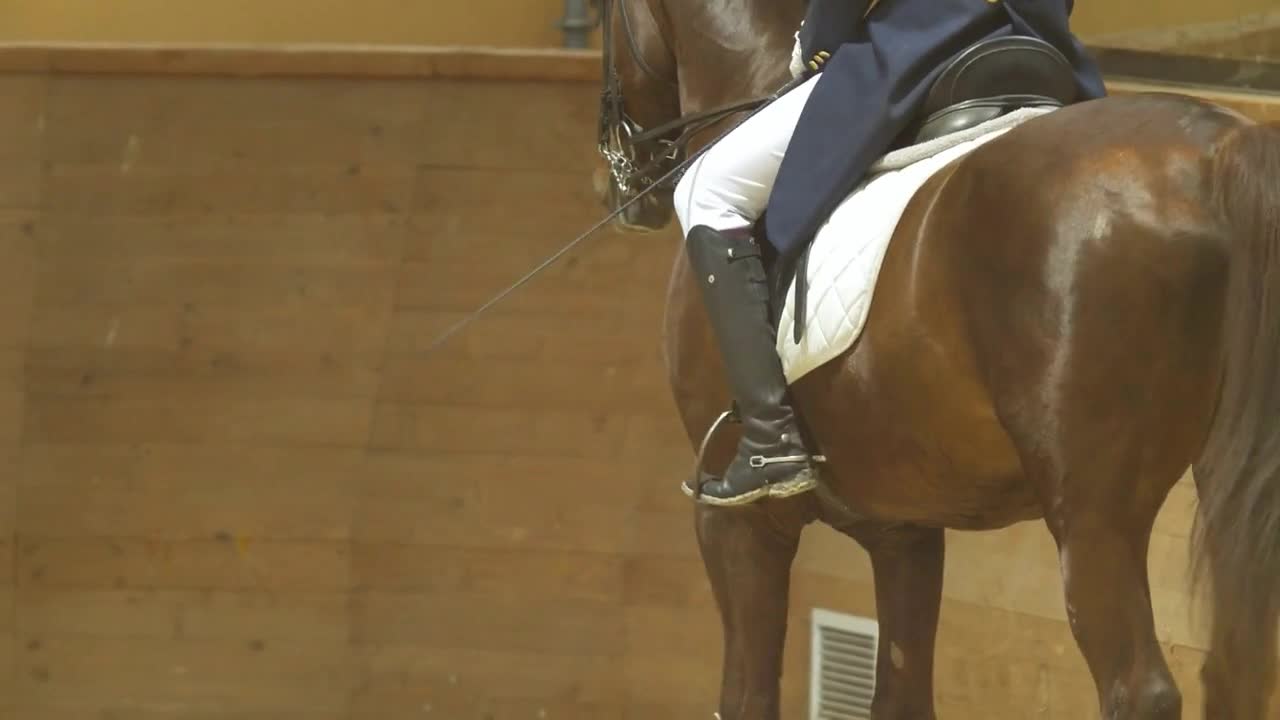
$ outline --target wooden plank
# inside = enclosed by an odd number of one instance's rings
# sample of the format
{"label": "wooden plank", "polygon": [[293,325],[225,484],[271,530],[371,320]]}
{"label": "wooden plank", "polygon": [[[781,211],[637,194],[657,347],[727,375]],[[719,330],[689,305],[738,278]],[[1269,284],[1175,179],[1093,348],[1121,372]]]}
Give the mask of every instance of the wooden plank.
{"label": "wooden plank", "polygon": [[98,166],[125,175],[138,171],[212,170],[250,172],[266,167],[320,172],[336,169],[353,174],[408,173],[420,162],[422,116],[427,112],[432,90],[409,96],[396,84],[335,80],[300,82],[283,79],[255,82],[208,78],[117,78],[76,76],[50,79],[46,160],[53,167],[80,168]]}
{"label": "wooden plank", "polygon": [[251,711],[315,709],[318,713],[344,709],[353,683],[350,663],[344,651],[345,644],[318,640],[270,641],[230,639],[206,639],[177,642],[143,637],[112,637],[96,635],[44,635],[24,637],[18,659],[15,704],[79,710],[105,707],[158,706],[205,712],[230,709]]}
{"label": "wooden plank", "polygon": [[[155,174],[179,178],[183,173],[214,176],[254,175],[269,167],[278,173],[294,170],[293,186],[335,175],[356,180],[404,175],[419,167],[574,172],[585,190],[591,190],[590,172],[601,165],[593,137],[599,93],[588,86],[507,82],[479,85],[466,82],[433,82],[411,97],[393,85],[339,81],[234,83],[151,78],[140,80],[56,79],[50,87],[50,111],[58,121],[49,126],[46,153],[52,171],[69,174],[51,189],[68,192],[78,177],[91,171],[146,189],[143,180]],[[265,109],[248,114],[236,110],[251,103]],[[520,122],[512,122],[512,112],[518,110]]]}
{"label": "wooden plank", "polygon": [[[639,697],[633,698],[626,706],[619,720],[645,720],[656,717],[667,718],[671,720],[706,720],[708,716],[708,708],[716,707],[718,700],[714,699],[710,700],[703,699],[696,703],[663,702],[659,699],[654,697],[655,693],[645,693]],[[806,717],[807,709],[793,708],[788,706],[783,717]]]}
{"label": "wooden plank", "polygon": [[[29,704],[20,706],[15,710],[11,720],[105,720],[117,718],[127,718],[131,720],[352,720],[346,709],[314,709],[298,710],[291,708],[264,710],[225,708],[204,709],[182,706],[172,707],[143,707],[125,701],[80,708],[63,708]],[[8,719],[0,709],[0,719]]]}
{"label": "wooden plank", "polygon": [[76,398],[127,395],[132,402],[163,401],[163,395],[210,391],[229,394],[214,400],[234,400],[238,397],[372,398],[379,380],[377,370],[391,319],[391,287],[377,287],[382,270],[358,271],[282,267],[277,270],[251,265],[198,270],[181,263],[169,265],[175,275],[187,275],[191,282],[168,278],[162,268],[114,265],[132,277],[109,281],[93,276],[87,264],[77,264],[75,272],[48,272],[48,279],[61,287],[42,298],[35,314],[24,385],[31,393]]}
{"label": "wooden plank", "polygon": [[243,358],[231,352],[116,351],[112,348],[88,353],[71,349],[30,351],[25,372],[25,388],[33,396],[97,398],[168,396],[182,403],[184,395],[202,396],[207,391],[221,393],[228,398],[257,398],[266,402],[302,396],[326,399],[371,398],[379,382],[376,357],[325,357],[323,353],[274,352],[253,354]]}
{"label": "wooden plank", "polygon": [[[665,558],[673,557],[686,559],[700,557],[691,510],[687,507],[677,510],[652,510],[647,507],[638,507],[630,514],[625,547],[628,552],[645,554]],[[679,485],[684,479],[684,475],[668,478],[668,492],[681,493]]]}
{"label": "wooden plank", "polygon": [[635,554],[626,556],[624,567],[624,603],[626,607],[660,608],[701,613],[711,609],[707,602],[711,597],[711,586],[700,559],[660,557],[643,554]]}
{"label": "wooden plank", "polygon": [[[719,642],[696,656],[672,654],[661,656],[624,656],[619,669],[625,679],[627,697],[652,702],[660,696],[662,703],[682,707],[701,706],[701,712],[696,716],[705,720],[718,703],[720,679],[719,670],[721,666]],[[781,688],[783,717],[804,717],[807,684],[803,690],[790,674],[796,666],[789,662]]]}
{"label": "wooden plank", "polygon": [[[632,526],[634,501],[629,498],[632,488],[613,484],[608,465],[584,457],[581,461],[550,456],[504,460],[480,457],[475,460],[441,457],[438,461],[416,464],[405,479],[384,476],[372,469],[364,478],[365,493],[355,511],[353,537],[361,543],[392,543],[478,549],[612,553],[631,548],[636,532]],[[583,467],[601,467],[599,472],[582,472]],[[600,495],[600,488],[609,488],[608,494]]]}
{"label": "wooden plank", "polygon": [[352,575],[355,588],[404,594],[431,594],[446,593],[500,596],[520,587],[522,596],[550,596],[570,602],[617,604],[623,595],[623,559],[613,554],[582,551],[545,551],[530,549],[508,550],[431,546],[390,543],[356,543],[352,549]]}
{"label": "wooden plank", "polygon": [[260,264],[273,268],[293,265],[306,267],[361,268],[398,262],[411,230],[405,215],[382,213],[336,215],[325,211],[296,213],[252,214],[221,213],[198,216],[133,215],[84,217],[60,214],[43,214],[38,225],[41,256],[59,261],[96,262],[105,264],[165,261]]}
{"label": "wooden plank", "polygon": [[305,452],[203,444],[195,445],[97,446],[30,445],[22,456],[19,531],[26,539],[110,537],[143,538],[150,540],[206,540],[220,536],[280,540],[341,540],[349,537],[353,503],[360,489],[362,463],[357,451],[310,449]]}
{"label": "wooden plank", "polygon": [[[643,363],[654,369],[662,369],[662,347],[655,327],[638,327],[625,321],[625,312],[591,311],[600,322],[586,323],[580,314],[568,308],[529,311],[513,308],[504,310],[500,304],[453,336],[436,352],[452,361],[471,360],[529,361],[537,363],[566,364],[581,363],[586,357],[596,364],[615,365]],[[465,318],[465,312],[400,307],[392,318],[388,351],[393,362],[422,356],[438,336]]]}
{"label": "wooden plank", "polygon": [[373,213],[395,212],[407,206],[412,186],[412,176],[402,172],[351,173],[347,167],[331,168],[327,171],[264,168],[254,172],[238,169],[134,170],[122,175],[117,167],[99,166],[81,167],[60,166],[46,172],[44,200],[48,211],[69,214],[182,214],[292,212]]}
{"label": "wooden plank", "polygon": [[56,373],[79,369],[85,372],[128,373],[154,372],[163,378],[186,377],[205,380],[247,378],[256,374],[288,372],[345,375],[347,384],[365,382],[376,366],[392,321],[388,298],[385,306],[370,298],[341,308],[318,302],[315,306],[266,306],[259,308],[160,302],[153,305],[89,305],[61,304],[38,309],[28,345],[34,362],[44,366],[31,374],[35,382],[54,382]]}
{"label": "wooden plank", "polygon": [[1280,57],[1280,28],[1272,27],[1239,32],[1228,38],[1197,38],[1177,43],[1176,49],[1179,54],[1204,55],[1237,59],[1250,62],[1273,62]]}
{"label": "wooden plank", "polygon": [[[343,363],[332,350],[298,354],[296,348],[242,356],[226,346],[249,345],[239,333],[255,333],[255,327],[290,324],[292,317],[345,322],[370,353],[380,351],[394,291],[394,267],[383,263],[346,266],[199,261],[190,259],[105,263],[67,259],[44,263],[36,313],[38,321],[49,308],[66,318],[70,309],[90,305],[96,309],[76,322],[97,318],[102,347],[87,353],[80,347],[32,354],[27,426],[34,441],[134,439],[163,440],[276,438],[332,444],[362,444],[377,379],[372,373],[376,356]],[[111,347],[123,323],[120,316],[107,313],[108,308],[149,308],[153,313],[156,306],[173,308],[178,337],[176,350],[116,352]],[[194,338],[197,330],[213,338],[214,347],[204,347]],[[269,333],[278,349],[290,336]],[[238,314],[258,316],[243,326],[237,322]],[[298,330],[315,329],[315,324],[299,323]],[[281,406],[263,413],[262,403]]]}
{"label": "wooden plank", "polygon": [[338,648],[349,639],[350,594],[344,591],[338,592],[291,591],[287,595],[269,591],[227,592],[202,592],[197,596],[183,598],[178,636],[184,638],[243,638],[331,643]]}
{"label": "wooden plank", "polygon": [[11,42],[0,45],[0,72],[96,73],[261,76],[342,76],[426,79],[518,79],[527,80],[593,82],[600,78],[600,56],[597,50],[336,44],[323,43],[254,45],[250,44],[214,43],[193,45],[38,42],[29,43]]}
{"label": "wooden plank", "polygon": [[[679,608],[634,606],[626,608],[624,616],[626,658],[659,661],[665,658],[677,657],[697,661],[705,661],[708,669],[715,668],[722,649],[723,632],[715,606],[705,600],[694,607]],[[789,645],[808,644],[807,632],[796,632]],[[703,673],[695,673],[703,679],[715,679]],[[800,670],[794,664],[787,669]],[[789,626],[795,623],[789,620]]]}
{"label": "wooden plank", "polygon": [[[592,356],[590,347],[597,343],[584,343],[583,352],[575,361],[481,360],[443,356],[392,355],[388,360],[383,386],[384,397],[394,398],[397,403],[450,406],[604,413],[624,408],[634,412],[660,412],[667,408],[668,385],[658,366],[651,362],[641,364],[623,358],[619,363],[611,350],[605,350],[603,357]],[[438,382],[442,378],[451,378],[452,382]]]}
{"label": "wooden plank", "polygon": [[638,412],[630,417],[622,453],[629,461],[655,457],[670,453],[683,459],[688,456],[691,460],[693,450],[669,392],[665,391],[653,412]]}
{"label": "wooden plank", "polygon": [[0,96],[6,99],[0,106],[0,133],[6,140],[0,147],[0,210],[22,209],[32,211],[41,205],[41,175],[45,133],[45,99],[47,79],[38,75],[17,75],[8,77],[0,77]]}
{"label": "wooden plank", "polygon": [[7,592],[18,585],[16,557],[17,540],[13,535],[6,535],[0,538],[0,593]]}
{"label": "wooden plank", "polygon": [[584,184],[590,180],[587,174],[600,163],[595,144],[595,129],[599,107],[599,90],[589,85],[542,85],[515,83],[476,84],[463,82],[433,83],[430,92],[430,103],[421,128],[420,162],[429,167],[455,167],[534,171],[581,172]]}
{"label": "wooden plank", "polygon": [[49,258],[42,266],[36,294],[37,313],[46,308],[72,305],[177,306],[192,314],[207,306],[259,311],[288,309],[298,312],[306,309],[332,311],[338,307],[387,306],[395,286],[395,266],[383,263],[355,264],[348,266],[300,262],[260,263],[209,260],[193,257],[107,263],[68,257]]}
{"label": "wooden plank", "polygon": [[368,434],[371,409],[368,398],[279,398],[227,397],[223,389],[210,385],[203,387],[187,387],[179,396],[121,397],[94,396],[82,397],[33,393],[27,398],[23,421],[26,437],[37,443],[195,443],[199,442],[234,443],[258,447],[287,446],[362,447]]}
{"label": "wooden plank", "polygon": [[[489,502],[522,495],[511,491],[512,477],[523,478],[536,487],[534,497],[543,501],[548,508],[559,510],[568,505],[591,501],[591,489],[618,471],[618,464],[610,458],[546,453],[523,453],[499,446],[499,437],[485,449],[472,451],[456,448],[452,452],[430,453],[373,453],[360,472],[360,496],[362,501],[439,504],[460,510],[466,503],[459,498],[475,498],[477,502]],[[609,504],[631,505],[643,494],[643,490],[620,483],[606,496]]]}
{"label": "wooden plank", "polygon": [[12,709],[15,693],[15,679],[17,672],[17,643],[13,620],[15,615],[15,601],[12,586],[7,586],[12,575],[5,574],[4,583],[0,585],[0,718],[11,718],[15,720],[19,717]]}
{"label": "wooden plank", "polygon": [[[3,649],[9,645],[15,633],[15,622],[17,602],[15,586],[12,582],[13,578],[12,573],[5,573],[0,584],[0,658],[4,657]],[[7,676],[4,672],[0,670],[0,682]],[[4,547],[0,549],[7,553],[10,548]],[[7,693],[4,697],[10,697]]]}
{"label": "wooden plank", "polygon": [[[414,232],[408,236],[407,258],[420,261],[469,259],[480,265],[512,259],[530,266],[592,227],[607,214],[607,208],[597,199],[589,167],[564,171],[511,171],[502,169],[465,167],[424,167],[419,174],[412,205]],[[651,262],[635,262],[639,258],[649,258],[662,253],[673,259],[677,244],[641,242],[611,228],[603,228],[590,242],[563,259],[562,265],[552,266],[555,272],[564,272],[564,266],[580,258],[610,259],[614,264],[631,264],[636,271],[646,271]]]}
{"label": "wooden plank", "polygon": [[[33,212],[0,210],[0,350],[19,350],[26,345],[37,276],[37,256],[38,246],[36,216]],[[4,177],[4,171],[0,169],[0,177]],[[0,196],[5,191],[0,187]],[[5,161],[0,156],[0,164]]]}
{"label": "wooden plank", "polygon": [[691,474],[694,454],[687,444],[638,460],[627,459],[621,466],[618,482],[639,488],[640,497],[636,507],[641,517],[654,516],[687,521],[691,524],[673,540],[694,543],[691,503],[680,487]]}
{"label": "wooden plank", "polygon": [[59,539],[47,540],[21,539],[15,553],[15,574],[23,588],[72,589],[154,589],[291,591],[296,592],[343,592],[350,588],[350,552],[346,542],[299,541],[263,541],[250,537],[229,537],[205,541],[161,542],[142,539]]}
{"label": "wooden plank", "polygon": [[[575,551],[585,546],[607,552],[619,552],[644,543],[628,522],[628,506],[605,501],[583,502],[572,512],[549,509],[531,511],[526,496],[513,495],[479,503],[467,502],[467,510],[450,512],[438,507],[407,505],[384,501],[362,505],[361,522],[355,536],[369,542],[399,542],[416,544],[449,543],[464,547]],[[557,479],[530,479],[529,483],[551,483]],[[649,543],[658,544],[659,538]]]}
{"label": "wooden plank", "polygon": [[370,446],[375,449],[475,453],[483,453],[499,447],[508,452],[527,455],[604,458],[616,455],[624,437],[627,417],[616,413],[572,411],[536,411],[506,408],[482,408],[451,406],[422,406],[382,401],[376,409]]}
{"label": "wooden plank", "polygon": [[22,637],[77,635],[126,638],[142,637],[180,641],[228,639],[321,642],[337,647],[348,639],[348,594],[337,592],[291,592],[286,595],[269,591],[225,591],[48,589],[42,587],[19,590],[17,600],[22,609],[17,630]]}
{"label": "wooden plank", "polygon": [[[494,700],[481,694],[473,696],[447,696],[420,702],[413,698],[399,703],[383,703],[375,709],[360,709],[353,712],[348,720],[420,720],[424,717],[437,717],[485,720],[525,720],[529,718],[555,718],[559,720],[596,720],[600,718],[623,718],[629,707],[621,703],[587,703],[571,700],[554,699],[544,700]],[[665,713],[651,717],[673,717]]]}
{"label": "wooden plank", "polygon": [[[464,261],[440,261],[421,263],[409,262],[405,264],[400,281],[398,302],[401,307],[449,311],[465,313],[475,310],[515,282],[532,269],[532,264],[496,261],[490,265]],[[645,302],[641,290],[657,295],[652,284],[620,269],[595,275],[576,273],[570,282],[557,282],[551,277],[536,278],[504,301],[504,310],[542,313],[577,307],[583,323],[603,327],[608,320],[615,319],[631,305]],[[648,335],[657,344],[660,327],[652,326]]]}
{"label": "wooden plank", "polygon": [[523,652],[512,649],[487,650],[430,648],[405,644],[378,644],[357,647],[357,663],[364,671],[351,707],[357,717],[376,717],[378,712],[416,708],[423,712],[429,704],[433,713],[452,706],[470,714],[478,712],[477,701],[496,703],[569,701],[591,705],[604,705],[621,701],[623,686],[617,667],[618,657],[614,654],[602,656]]}
{"label": "wooden plank", "polygon": [[624,635],[621,610],[608,602],[569,600],[553,595],[542,598],[527,592],[493,595],[481,593],[398,593],[379,591],[361,591],[352,596],[351,630],[353,642],[363,645],[418,645],[446,650],[471,650],[569,655],[607,656],[621,646]]}
{"label": "wooden plank", "polygon": [[[15,538],[18,517],[19,495],[18,487],[20,483],[21,465],[21,450],[15,445],[7,447],[0,446],[0,588],[12,584],[12,560],[11,553]],[[0,619],[0,627],[4,621]]]}
{"label": "wooden plank", "polygon": [[[19,350],[0,349],[0,457],[7,459],[6,453],[12,448],[16,447],[23,433],[24,417],[28,401],[25,389],[25,371],[23,354]],[[0,480],[0,492],[12,488]],[[0,509],[0,517],[4,517],[4,512]]]}

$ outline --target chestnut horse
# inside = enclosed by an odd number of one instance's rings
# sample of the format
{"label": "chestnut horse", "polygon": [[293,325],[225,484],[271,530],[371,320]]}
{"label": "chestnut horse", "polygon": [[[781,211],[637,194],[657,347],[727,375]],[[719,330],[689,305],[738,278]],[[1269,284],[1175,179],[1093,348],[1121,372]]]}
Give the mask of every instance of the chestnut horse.
{"label": "chestnut horse", "polygon": [[[724,651],[719,715],[724,720],[777,719],[790,570],[803,527],[822,521],[854,538],[871,555],[881,636],[873,714],[877,720],[934,718],[933,657],[942,586],[945,529],[988,530],[1042,518],[1058,547],[1069,625],[1095,681],[1102,718],[1181,718],[1182,700],[1156,639],[1145,561],[1151,528],[1170,488],[1192,467],[1200,500],[1193,551],[1214,598],[1210,652],[1204,666],[1205,718],[1255,720],[1264,717],[1275,678],[1277,614],[1280,610],[1280,202],[1280,131],[1192,97],[1147,93],[1071,105],[1029,121],[946,167],[921,188],[904,213],[880,272],[874,307],[858,343],[793,386],[795,404],[824,455],[823,492],[728,509],[695,504],[697,538],[723,623]],[[604,0],[614,3],[606,56],[615,66],[628,117],[643,128],[772,92],[783,84],[804,0]],[[670,283],[664,343],[673,391],[690,441],[696,446],[730,397],[681,244]],[[668,196],[637,207],[626,224],[656,229],[671,217]],[[734,437],[713,445],[708,468],[727,464]]]}

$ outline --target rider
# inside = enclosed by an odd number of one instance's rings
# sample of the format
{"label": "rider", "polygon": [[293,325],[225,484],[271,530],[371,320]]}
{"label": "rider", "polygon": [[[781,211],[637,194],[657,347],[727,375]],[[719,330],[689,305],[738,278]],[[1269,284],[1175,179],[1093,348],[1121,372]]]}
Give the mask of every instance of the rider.
{"label": "rider", "polygon": [[1035,36],[1055,46],[1075,68],[1080,100],[1106,95],[1098,68],[1068,27],[1074,0],[811,0],[796,39],[792,76],[809,75],[806,81],[742,124],[696,160],[676,187],[676,212],[686,236],[686,252],[699,282],[744,432],[736,454],[723,477],[708,478],[701,488],[700,501],[718,505],[739,505],[767,497],[791,496],[814,488],[813,458],[802,437],[791,407],[769,312],[769,293],[760,250],[753,237],[754,226],[768,205],[764,229],[781,262],[793,262],[827,216],[855,186],[870,165],[914,119],[946,60],[981,41],[1011,34]]}

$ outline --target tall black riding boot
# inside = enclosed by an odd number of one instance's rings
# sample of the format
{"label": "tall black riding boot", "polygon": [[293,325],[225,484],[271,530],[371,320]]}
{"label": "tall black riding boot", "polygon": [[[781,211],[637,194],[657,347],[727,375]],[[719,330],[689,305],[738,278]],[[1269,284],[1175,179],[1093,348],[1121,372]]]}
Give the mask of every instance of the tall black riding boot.
{"label": "tall black riding boot", "polygon": [[736,455],[722,478],[705,475],[699,466],[692,486],[685,484],[685,492],[703,502],[715,505],[740,505],[768,497],[786,497],[813,489],[817,485],[812,466],[814,458],[806,448],[787,396],[787,385],[776,347],[776,331],[770,322],[768,285],[759,247],[745,230],[738,234],[723,233],[702,225],[691,228],[685,245],[692,268],[698,278],[702,294],[727,372],[727,377],[743,432]]}

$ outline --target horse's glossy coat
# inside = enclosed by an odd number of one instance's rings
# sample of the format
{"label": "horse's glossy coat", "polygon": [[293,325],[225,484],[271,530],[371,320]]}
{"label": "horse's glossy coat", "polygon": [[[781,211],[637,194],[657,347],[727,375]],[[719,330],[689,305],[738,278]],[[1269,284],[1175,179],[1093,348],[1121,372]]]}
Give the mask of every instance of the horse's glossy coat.
{"label": "horse's glossy coat", "polygon": [[[886,257],[868,325],[855,347],[795,385],[796,403],[828,459],[826,481],[837,501],[825,504],[811,495],[739,509],[695,508],[697,535],[726,636],[719,716],[724,720],[776,719],[789,575],[801,530],[809,522],[826,521],[857,540],[872,557],[881,636],[874,718],[933,718],[933,653],[942,582],[945,529],[989,529],[1043,517],[1059,548],[1070,625],[1096,682],[1102,718],[1181,718],[1181,699],[1155,638],[1145,556],[1152,524],[1171,486],[1193,464],[1204,509],[1196,548],[1215,589],[1213,643],[1205,671],[1205,718],[1255,720],[1264,717],[1275,673],[1280,531],[1280,198],[1280,131],[1186,96],[1120,96],[1072,106],[1022,125],[938,173],[911,202]],[[686,113],[769,92],[783,83],[794,30],[804,12],[800,0],[634,0],[635,30],[651,64],[672,71],[679,91],[647,80],[617,52],[630,112],[646,125],[669,121],[673,105]],[[690,440],[696,444],[728,399],[702,307],[682,253],[677,252],[669,292],[665,347],[672,387]],[[728,461],[733,438],[723,437],[708,466]]]}

